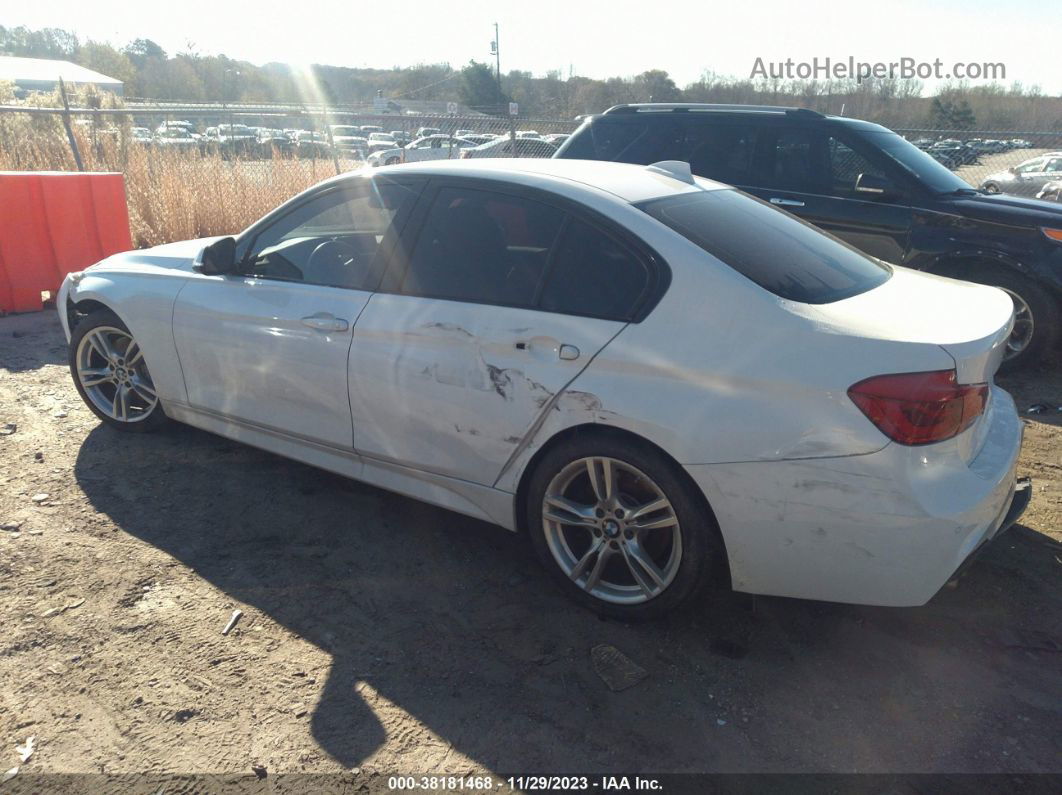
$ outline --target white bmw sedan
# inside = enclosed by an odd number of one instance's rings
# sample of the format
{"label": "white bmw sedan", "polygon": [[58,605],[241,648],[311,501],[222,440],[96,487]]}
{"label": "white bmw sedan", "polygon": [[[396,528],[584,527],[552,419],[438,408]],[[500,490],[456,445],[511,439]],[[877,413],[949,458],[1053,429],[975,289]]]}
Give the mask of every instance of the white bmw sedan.
{"label": "white bmw sedan", "polygon": [[343,175],[304,192],[234,238],[191,241],[120,254],[67,278],[58,297],[74,381],[89,408],[114,428],[142,432],[172,419],[530,535],[542,563],[573,598],[603,613],[627,619],[659,616],[713,582],[746,592],[878,605],[924,604],[982,544],[1012,525],[1028,501],[1029,489],[1015,480],[1022,428],[1010,396],[992,382],[1012,324],[1010,297],[996,289],[926,275],[878,262],[782,211],[718,183],[691,177],[687,166],[523,159],[427,163]]}

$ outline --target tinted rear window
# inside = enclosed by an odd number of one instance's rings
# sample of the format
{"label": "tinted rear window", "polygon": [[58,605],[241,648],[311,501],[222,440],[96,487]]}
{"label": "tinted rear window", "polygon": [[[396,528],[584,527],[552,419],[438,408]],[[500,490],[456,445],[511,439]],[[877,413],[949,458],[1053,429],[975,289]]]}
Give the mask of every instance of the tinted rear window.
{"label": "tinted rear window", "polygon": [[828,303],[865,292],[885,282],[892,272],[887,267],[817,228],[754,198],[733,190],[714,190],[673,196],[641,203],[637,206],[759,285],[782,298],[812,304]]}

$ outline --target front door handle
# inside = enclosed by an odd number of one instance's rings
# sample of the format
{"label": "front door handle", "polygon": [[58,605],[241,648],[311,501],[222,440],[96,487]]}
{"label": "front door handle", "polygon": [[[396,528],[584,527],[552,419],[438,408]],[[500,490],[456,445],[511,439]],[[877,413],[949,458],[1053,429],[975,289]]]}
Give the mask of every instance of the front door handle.
{"label": "front door handle", "polygon": [[768,200],[772,204],[782,206],[787,206],[802,207],[806,205],[802,200],[774,197],[773,197]]}
{"label": "front door handle", "polygon": [[319,312],[301,319],[302,324],[315,330],[339,332],[345,331],[349,328],[349,324],[347,320],[336,317],[330,313],[324,312]]}

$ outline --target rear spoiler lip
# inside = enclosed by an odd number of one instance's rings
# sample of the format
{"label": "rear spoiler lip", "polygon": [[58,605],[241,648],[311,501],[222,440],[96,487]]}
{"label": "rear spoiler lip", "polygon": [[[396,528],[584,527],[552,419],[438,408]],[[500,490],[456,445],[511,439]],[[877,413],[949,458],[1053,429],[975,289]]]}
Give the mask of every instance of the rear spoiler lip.
{"label": "rear spoiler lip", "polygon": [[1007,348],[1007,342],[1013,329],[1014,319],[1013,313],[1008,321],[994,333],[978,339],[955,343],[940,344],[939,347],[949,355],[955,363],[957,383],[964,384],[988,383],[994,376],[998,370]]}

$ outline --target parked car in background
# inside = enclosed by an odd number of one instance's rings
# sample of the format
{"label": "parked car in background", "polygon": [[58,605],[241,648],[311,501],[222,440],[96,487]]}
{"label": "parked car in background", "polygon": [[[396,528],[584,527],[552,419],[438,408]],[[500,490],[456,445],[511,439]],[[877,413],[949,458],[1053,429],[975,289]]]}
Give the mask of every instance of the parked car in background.
{"label": "parked car in background", "polygon": [[980,188],[988,193],[1003,193],[1021,196],[1035,196],[1049,182],[1062,178],[1062,152],[1051,152],[1034,158],[1006,170],[989,175],[981,183]]}
{"label": "parked car in background", "polygon": [[488,134],[470,134],[461,136],[463,140],[473,145],[478,145],[495,140],[495,136]]}
{"label": "parked car in background", "polygon": [[411,142],[411,139],[408,133],[402,130],[393,130],[390,132],[398,146],[404,146]]}
{"label": "parked car in background", "polygon": [[520,130],[516,131],[516,138],[527,138],[540,139],[542,138],[541,134],[537,131],[533,130]]}
{"label": "parked car in background", "polygon": [[461,151],[474,146],[473,142],[443,134],[436,134],[415,140],[406,146],[379,150],[367,157],[367,163],[372,166],[392,165],[401,163],[458,158]]}
{"label": "parked car in background", "polygon": [[294,137],[296,152],[300,158],[331,157],[333,153],[328,137],[325,133],[306,130],[298,130]]}
{"label": "parked car in background", "polygon": [[470,129],[459,129],[454,132],[455,137],[466,137],[474,134],[474,131]]}
{"label": "parked car in background", "polygon": [[520,157],[533,158],[552,157],[557,151],[556,147],[542,139],[530,137],[518,138],[514,140],[510,137],[500,137],[480,145],[463,150],[460,156],[464,158],[499,158]]}
{"label": "parked car in background", "polygon": [[368,139],[362,132],[360,126],[346,125],[330,125],[332,140],[337,151],[345,155],[349,155],[359,159],[364,160],[368,153]]}
{"label": "parked car in background", "polygon": [[281,129],[259,128],[257,132],[257,154],[264,158],[271,158],[275,156],[290,157],[295,153],[295,142]]}
{"label": "parked car in background", "polygon": [[153,140],[154,145],[166,150],[198,151],[200,147],[200,140],[185,129],[180,127],[170,127],[156,134]]}
{"label": "parked car in background", "polygon": [[555,133],[553,134],[548,134],[544,136],[544,140],[558,147],[569,138],[569,134],[559,133]]}
{"label": "parked car in background", "polygon": [[172,419],[530,535],[532,548],[560,589],[594,611],[625,620],[658,617],[694,600],[706,588],[873,605],[914,606],[926,603],[978,549],[1015,523],[1029,500],[1029,483],[1015,480],[1023,429],[1012,398],[993,381],[1011,324],[1012,304],[1001,290],[929,276],[881,263],[786,213],[721,184],[694,179],[684,164],[629,165],[528,158],[518,161],[428,163],[343,174],[298,196],[235,237],[190,241],[119,254],[63,280],[57,301],[75,387],[93,414],[115,430],[149,431]]}
{"label": "parked car in background", "polygon": [[378,133],[383,132],[383,128],[377,125],[360,125],[359,130],[360,128],[361,133],[367,137],[371,137],[372,133]]}
{"label": "parked car in background", "polygon": [[142,127],[132,127],[130,130],[130,136],[133,142],[139,144],[147,145],[152,143],[154,139],[152,132],[148,128]]}
{"label": "parked car in background", "polygon": [[159,124],[155,132],[160,135],[171,129],[179,129],[184,131],[194,138],[200,137],[197,132],[196,124],[186,120],[167,120]]}
{"label": "parked car in background", "polygon": [[392,134],[383,132],[370,132],[367,142],[367,150],[369,154],[386,149],[393,149],[399,146]]}
{"label": "parked car in background", "polygon": [[1013,148],[1028,149],[1033,147],[1033,143],[1025,139],[1016,138],[1011,140],[1011,144]]}
{"label": "parked car in background", "polygon": [[247,125],[227,123],[208,128],[203,137],[201,150],[220,153],[223,157],[238,156],[244,156],[256,154],[258,145],[257,133]]}
{"label": "parked car in background", "polygon": [[1062,202],[1062,180],[1047,183],[1037,194],[1036,198],[1047,201],[1058,202]]}
{"label": "parked car in background", "polygon": [[439,128],[431,127],[419,127],[413,137],[415,139],[440,134],[441,130]]}
{"label": "parked car in background", "polygon": [[965,165],[977,164],[979,158],[979,153],[964,142],[952,139],[948,139],[932,144],[927,151],[930,155],[945,163],[949,162],[954,164],[951,168],[955,168]]}
{"label": "parked car in background", "polygon": [[1044,202],[979,192],[899,135],[881,126],[854,119],[823,115],[810,110],[759,106],[658,104],[618,106],[585,121],[557,153],[558,158],[597,159],[647,164],[667,159],[688,162],[696,174],[729,183],[816,225],[881,260],[945,276],[999,286],[1011,294],[1016,321],[1006,348],[1006,367],[1026,365],[1057,349],[1062,325],[1062,209]]}

